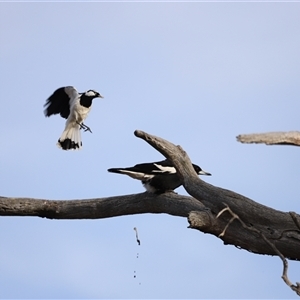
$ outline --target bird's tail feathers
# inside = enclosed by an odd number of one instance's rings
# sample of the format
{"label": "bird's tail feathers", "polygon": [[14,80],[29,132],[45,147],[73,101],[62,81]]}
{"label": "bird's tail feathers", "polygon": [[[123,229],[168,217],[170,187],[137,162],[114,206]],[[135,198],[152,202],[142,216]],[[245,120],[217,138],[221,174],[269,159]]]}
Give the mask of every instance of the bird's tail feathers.
{"label": "bird's tail feathers", "polygon": [[78,150],[82,147],[82,143],[80,130],[80,126],[77,124],[76,124],[72,126],[66,126],[66,127],[58,141],[57,146],[62,149],[65,150]]}

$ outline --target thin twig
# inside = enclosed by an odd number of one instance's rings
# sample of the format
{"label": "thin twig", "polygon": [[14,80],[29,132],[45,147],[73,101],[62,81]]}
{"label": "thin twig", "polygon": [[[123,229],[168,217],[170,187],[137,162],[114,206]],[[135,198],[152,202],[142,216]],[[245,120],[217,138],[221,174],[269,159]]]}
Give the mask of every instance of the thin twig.
{"label": "thin twig", "polygon": [[225,228],[219,236],[223,236],[225,233],[228,227],[233,221],[235,219],[239,220],[239,221],[243,227],[244,228],[260,235],[263,239],[273,250],[281,259],[283,263],[283,273],[281,277],[288,286],[300,296],[300,283],[296,281],[296,285],[292,284],[293,283],[289,280],[287,272],[288,272],[288,262],[286,258],[284,256],[270,240],[259,230],[253,227],[248,226],[242,221],[238,215],[234,213],[226,203],[223,203],[226,207],[218,213],[217,218],[221,216],[225,211],[227,211],[233,216],[227,224]]}
{"label": "thin twig", "polygon": [[[234,220],[238,218],[238,216],[234,214],[231,215],[233,216],[227,224],[224,229],[218,236],[219,238],[225,235],[227,229]],[[219,218],[224,212],[228,210],[228,207],[220,211],[216,217],[217,218]]]}

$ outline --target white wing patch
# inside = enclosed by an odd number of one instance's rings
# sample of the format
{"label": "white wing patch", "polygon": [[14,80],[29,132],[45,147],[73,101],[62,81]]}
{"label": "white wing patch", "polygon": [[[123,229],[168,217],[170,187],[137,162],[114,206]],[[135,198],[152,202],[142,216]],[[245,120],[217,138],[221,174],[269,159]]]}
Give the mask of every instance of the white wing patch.
{"label": "white wing patch", "polygon": [[64,88],[65,92],[69,97],[70,99],[69,104],[70,102],[70,107],[72,103],[79,95],[79,94],[75,88],[76,87],[70,86],[68,86]]}
{"label": "white wing patch", "polygon": [[161,170],[153,170],[153,174],[155,172],[160,173],[164,173],[175,174],[176,172],[176,171],[175,167],[168,166],[164,166],[157,164],[153,164],[159,169]]}
{"label": "white wing patch", "polygon": [[154,177],[154,175],[145,174],[145,173],[131,171],[125,170],[120,170],[120,172],[129,176],[135,179],[140,180],[148,180]]}

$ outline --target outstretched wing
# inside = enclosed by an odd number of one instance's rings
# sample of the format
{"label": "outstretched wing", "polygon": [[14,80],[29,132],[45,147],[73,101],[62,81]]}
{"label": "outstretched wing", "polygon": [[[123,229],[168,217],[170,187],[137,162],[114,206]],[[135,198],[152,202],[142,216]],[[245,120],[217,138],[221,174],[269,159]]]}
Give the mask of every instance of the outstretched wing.
{"label": "outstretched wing", "polygon": [[56,90],[46,101],[44,113],[46,117],[57,114],[58,114],[62,115],[60,116],[67,119],[70,113],[70,107],[73,101],[77,98],[79,94],[75,88],[71,86],[66,86],[68,87],[62,87]]}

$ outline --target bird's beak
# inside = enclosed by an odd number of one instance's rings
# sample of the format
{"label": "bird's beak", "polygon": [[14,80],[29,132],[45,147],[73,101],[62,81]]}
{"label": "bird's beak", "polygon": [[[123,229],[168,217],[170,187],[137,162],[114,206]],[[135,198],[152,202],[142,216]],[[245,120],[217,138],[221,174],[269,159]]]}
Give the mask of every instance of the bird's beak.
{"label": "bird's beak", "polygon": [[202,170],[197,174],[202,175],[212,176],[211,175],[211,173],[209,173],[203,170]]}
{"label": "bird's beak", "polygon": [[100,98],[105,98],[100,94],[97,96]]}

